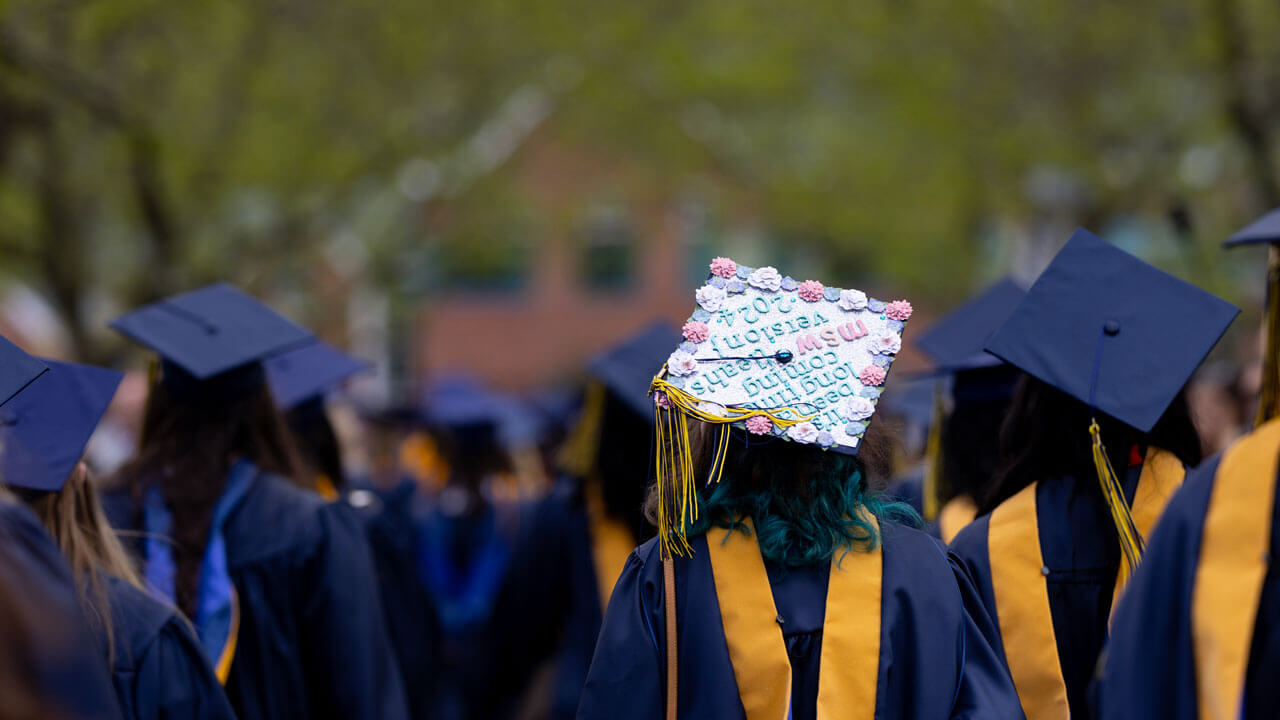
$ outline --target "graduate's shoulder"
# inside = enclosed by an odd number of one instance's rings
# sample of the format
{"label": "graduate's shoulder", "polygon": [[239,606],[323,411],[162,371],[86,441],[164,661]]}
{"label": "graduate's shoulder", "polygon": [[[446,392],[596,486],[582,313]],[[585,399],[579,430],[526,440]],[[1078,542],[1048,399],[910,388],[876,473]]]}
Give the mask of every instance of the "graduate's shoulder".
{"label": "graduate's shoulder", "polygon": [[329,502],[313,491],[300,487],[287,479],[271,473],[260,473],[229,521],[228,538],[233,565],[242,565],[289,553],[304,553],[329,539],[334,532],[351,532],[359,525],[354,510],[347,502]]}
{"label": "graduate's shoulder", "polygon": [[115,652],[112,664],[116,672],[134,670],[139,662],[165,633],[186,627],[186,620],[173,608],[124,580],[108,575],[105,579],[105,588],[112,619],[112,631],[115,641]]}
{"label": "graduate's shoulder", "polygon": [[881,541],[883,545],[884,563],[888,566],[910,568],[913,575],[941,579],[951,578],[947,547],[937,538],[923,530],[894,522],[885,522],[881,529]]}

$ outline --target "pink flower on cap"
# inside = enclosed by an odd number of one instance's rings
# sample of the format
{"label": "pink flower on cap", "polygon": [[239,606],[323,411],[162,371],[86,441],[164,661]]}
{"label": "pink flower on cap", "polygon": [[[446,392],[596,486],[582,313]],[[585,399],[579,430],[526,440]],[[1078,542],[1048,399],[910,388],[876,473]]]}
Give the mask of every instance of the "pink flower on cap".
{"label": "pink flower on cap", "polygon": [[907,301],[903,300],[899,300],[890,303],[886,306],[885,315],[891,319],[901,321],[906,321],[911,315],[913,311],[912,305]]}
{"label": "pink flower on cap", "polygon": [[824,287],[820,282],[812,280],[806,280],[799,285],[798,290],[798,295],[804,300],[808,302],[816,302],[823,299],[824,293]]}
{"label": "pink flower on cap", "polygon": [[710,264],[710,270],[711,274],[727,279],[731,278],[737,273],[737,263],[731,259],[724,257],[715,257]]}
{"label": "pink flower on cap", "polygon": [[746,428],[750,433],[758,435],[766,435],[772,433],[773,423],[768,417],[761,415],[756,415],[749,418],[745,421]]}
{"label": "pink flower on cap", "polygon": [[690,342],[700,343],[708,339],[709,333],[709,328],[705,323],[697,321],[689,321],[683,325],[682,330],[683,337]]}
{"label": "pink flower on cap", "polygon": [[672,404],[665,392],[657,391],[654,395],[655,404],[660,408],[665,409],[672,409]]}
{"label": "pink flower on cap", "polygon": [[885,381],[886,375],[885,370],[876,365],[867,365],[859,373],[859,378],[864,385],[871,386],[879,386]]}

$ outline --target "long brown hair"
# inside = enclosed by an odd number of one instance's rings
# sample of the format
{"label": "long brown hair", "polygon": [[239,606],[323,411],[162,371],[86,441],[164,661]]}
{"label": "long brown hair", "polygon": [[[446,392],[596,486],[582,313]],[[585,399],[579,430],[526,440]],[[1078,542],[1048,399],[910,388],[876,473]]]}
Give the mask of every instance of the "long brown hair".
{"label": "long brown hair", "polygon": [[199,382],[173,365],[164,365],[162,380],[154,384],[148,397],[137,454],[118,472],[117,483],[128,487],[137,505],[148,487],[158,488],[171,514],[176,572],[175,593],[178,607],[189,616],[193,616],[200,565],[208,539],[213,510],[224,489],[229,469],[237,458],[255,463],[261,470],[283,476],[307,488],[308,484],[300,480],[298,457],[287,428],[272,399],[260,365],[249,365]]}
{"label": "long brown hair", "polygon": [[70,565],[80,593],[80,602],[91,622],[101,629],[107,640],[108,662],[114,658],[115,642],[106,577],[110,574],[143,590],[142,580],[103,513],[86,465],[82,462],[78,464],[61,491],[32,493],[20,489],[16,491],[33,510],[53,538]]}

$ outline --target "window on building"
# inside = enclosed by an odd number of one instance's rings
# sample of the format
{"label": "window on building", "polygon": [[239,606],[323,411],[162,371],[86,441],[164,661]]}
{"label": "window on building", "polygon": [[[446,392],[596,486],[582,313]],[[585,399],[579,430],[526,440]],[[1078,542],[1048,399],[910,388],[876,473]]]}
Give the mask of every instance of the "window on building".
{"label": "window on building", "polygon": [[637,234],[630,213],[622,206],[615,204],[605,204],[592,207],[587,214],[582,231],[582,247],[580,269],[583,284],[590,290],[602,291],[628,290],[635,282],[637,259]]}

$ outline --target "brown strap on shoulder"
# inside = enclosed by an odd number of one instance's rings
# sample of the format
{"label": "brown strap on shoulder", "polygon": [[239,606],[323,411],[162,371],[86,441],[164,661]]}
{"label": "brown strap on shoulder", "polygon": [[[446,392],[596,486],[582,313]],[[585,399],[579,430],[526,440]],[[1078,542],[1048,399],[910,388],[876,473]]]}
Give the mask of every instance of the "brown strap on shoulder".
{"label": "brown strap on shoulder", "polygon": [[666,640],[667,679],[666,686],[666,720],[677,720],[678,682],[678,660],[674,563],[672,558],[668,556],[662,560],[664,584]]}

